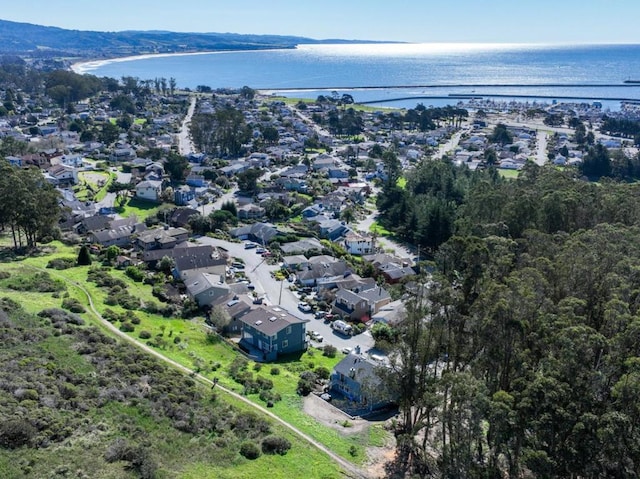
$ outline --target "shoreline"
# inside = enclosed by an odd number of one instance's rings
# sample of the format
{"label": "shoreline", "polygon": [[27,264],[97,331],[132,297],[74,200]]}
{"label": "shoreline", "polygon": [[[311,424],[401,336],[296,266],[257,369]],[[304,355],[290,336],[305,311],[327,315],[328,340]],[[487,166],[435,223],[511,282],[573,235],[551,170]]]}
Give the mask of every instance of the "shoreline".
{"label": "shoreline", "polygon": [[93,71],[108,64],[167,57],[180,56],[187,56],[206,55],[230,53],[244,53],[268,51],[275,51],[297,49],[298,45],[295,46],[290,48],[285,47],[277,48],[252,49],[224,50],[217,50],[190,52],[162,53],[152,53],[136,55],[132,55],[123,57],[115,57],[97,60],[85,60],[73,63],[68,68],[76,74],[89,74]]}

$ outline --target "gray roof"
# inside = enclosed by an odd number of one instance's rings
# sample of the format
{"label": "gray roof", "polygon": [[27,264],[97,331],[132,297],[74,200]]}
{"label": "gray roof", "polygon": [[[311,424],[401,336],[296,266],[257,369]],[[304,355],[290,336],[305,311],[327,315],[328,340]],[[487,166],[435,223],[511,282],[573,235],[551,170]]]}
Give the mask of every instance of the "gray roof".
{"label": "gray roof", "polygon": [[206,273],[198,273],[188,281],[187,281],[185,285],[190,295],[194,297],[203,292],[213,287],[221,289],[228,289],[228,285],[224,281],[224,277],[217,275]]}
{"label": "gray roof", "polygon": [[349,354],[334,367],[334,371],[338,373],[351,378],[356,382],[361,383],[366,379],[370,379],[376,382],[380,382],[380,378],[376,370],[382,366],[362,356],[355,354]]}
{"label": "gray roof", "polygon": [[268,336],[273,336],[285,328],[293,324],[299,324],[308,322],[308,320],[302,320],[290,314],[284,310],[278,307],[268,307],[260,306],[238,319],[245,324]]}
{"label": "gray roof", "polygon": [[226,258],[219,254],[218,250],[214,247],[210,245],[204,245],[185,248],[173,249],[173,257],[175,262],[175,266],[178,271],[182,271],[194,269],[206,268],[212,266],[222,265],[226,264]]}

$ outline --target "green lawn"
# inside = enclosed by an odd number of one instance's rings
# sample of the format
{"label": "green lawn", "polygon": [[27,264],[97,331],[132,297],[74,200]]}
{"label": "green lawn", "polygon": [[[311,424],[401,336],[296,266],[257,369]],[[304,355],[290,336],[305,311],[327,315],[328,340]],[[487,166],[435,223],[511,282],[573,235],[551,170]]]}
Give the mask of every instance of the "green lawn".
{"label": "green lawn", "polygon": [[380,236],[393,236],[393,233],[386,229],[376,221],[374,221],[368,230],[372,233],[376,233]]}
{"label": "green lawn", "polygon": [[400,177],[399,179],[398,177],[397,183],[396,183],[399,188],[405,189],[406,187],[407,181],[405,177]]}
{"label": "green lawn", "polygon": [[161,205],[155,202],[142,200],[135,198],[130,198],[124,205],[116,208],[117,213],[125,218],[134,215],[140,220],[144,220],[146,217],[154,215],[159,210]]}
{"label": "green lawn", "polygon": [[505,169],[498,168],[498,173],[499,173],[501,177],[511,179],[517,179],[519,175],[519,170]]}

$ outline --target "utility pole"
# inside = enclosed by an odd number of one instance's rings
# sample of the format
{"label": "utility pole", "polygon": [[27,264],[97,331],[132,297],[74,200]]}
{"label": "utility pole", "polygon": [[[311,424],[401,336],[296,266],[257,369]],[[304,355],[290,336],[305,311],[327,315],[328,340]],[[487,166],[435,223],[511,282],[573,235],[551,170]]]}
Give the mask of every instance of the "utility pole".
{"label": "utility pole", "polygon": [[283,278],[281,281],[280,279],[280,288],[278,304],[280,307],[281,303],[282,293],[284,280]]}

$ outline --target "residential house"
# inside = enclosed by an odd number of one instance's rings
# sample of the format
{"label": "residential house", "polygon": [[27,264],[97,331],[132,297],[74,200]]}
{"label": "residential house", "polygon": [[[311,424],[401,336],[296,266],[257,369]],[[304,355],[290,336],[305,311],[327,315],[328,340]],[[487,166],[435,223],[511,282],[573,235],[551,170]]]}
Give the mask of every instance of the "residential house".
{"label": "residential house", "polygon": [[391,284],[395,284],[407,278],[412,277],[416,275],[416,271],[412,267],[408,266],[404,266],[395,262],[391,262],[380,265],[377,269],[384,277],[387,283]]}
{"label": "residential house", "polygon": [[48,175],[47,179],[48,179],[54,184],[58,186],[65,186],[74,185],[78,183],[78,171],[76,168],[62,164],[58,164],[50,167],[47,171]]}
{"label": "residential house", "polygon": [[379,322],[394,326],[401,322],[404,318],[406,313],[406,307],[403,300],[398,299],[383,306],[371,317],[373,322]]}
{"label": "residential house", "polygon": [[170,225],[174,227],[184,227],[188,225],[191,217],[198,215],[200,215],[200,211],[190,208],[178,208],[173,211],[169,220]]}
{"label": "residential house", "polygon": [[169,249],[188,239],[189,235],[188,229],[167,227],[165,228],[157,228],[140,233],[136,241],[137,246],[142,250],[145,251],[153,249]]}
{"label": "residential house", "polygon": [[365,236],[355,232],[351,231],[345,235],[344,242],[344,246],[346,250],[349,254],[356,255],[365,255],[373,253],[374,242],[373,238],[369,236]]}
{"label": "residential house", "polygon": [[259,219],[264,217],[266,212],[265,208],[252,203],[237,207],[237,217],[242,220],[250,220]]}
{"label": "residential house", "polygon": [[273,225],[266,223],[260,223],[262,222],[230,230],[229,234],[233,237],[243,240],[250,240],[264,245],[268,243],[280,233]]}
{"label": "residential house", "polygon": [[186,281],[185,285],[188,295],[201,307],[209,306],[219,300],[228,296],[229,292],[229,287],[224,280],[224,275],[211,274],[205,272],[201,272],[195,274]]}
{"label": "residential house", "polygon": [[309,266],[303,267],[296,275],[296,282],[301,285],[305,286],[329,288],[334,287],[335,283],[341,279],[351,274],[349,267],[344,260],[338,260],[330,256],[315,256],[308,259]]}
{"label": "residential house", "polygon": [[189,186],[196,187],[203,187],[207,186],[208,182],[203,175],[200,175],[192,173],[187,176],[186,180],[186,184]]}
{"label": "residential house", "polygon": [[148,229],[144,223],[137,223],[133,225],[121,225],[115,226],[111,225],[110,229],[106,229],[98,231],[92,232],[89,235],[89,240],[93,243],[99,244],[104,247],[108,247],[113,245],[121,247],[130,246],[135,235]]}
{"label": "residential house", "polygon": [[287,255],[304,254],[308,253],[312,251],[322,251],[323,247],[321,243],[315,238],[305,238],[294,242],[281,244],[280,248],[283,253]]}
{"label": "residential house", "polygon": [[174,203],[178,206],[184,206],[188,204],[195,199],[196,195],[195,189],[188,187],[190,186],[183,185],[174,189]]}
{"label": "residential house", "polygon": [[211,274],[224,275],[226,267],[227,259],[218,249],[210,245],[201,245],[197,246],[174,248],[171,255],[174,261],[174,266],[173,273],[174,277],[182,279],[184,281],[196,272],[206,272]]}
{"label": "residential house", "polygon": [[260,306],[239,318],[242,328],[240,346],[245,348],[252,353],[256,352],[264,361],[272,361],[281,355],[294,353],[302,351],[307,348],[306,329],[307,320],[302,320],[277,307]]}
{"label": "residential house", "polygon": [[367,322],[385,305],[391,301],[391,296],[383,287],[376,286],[372,288],[364,290],[357,289],[353,291],[342,289],[337,291],[332,309],[333,313],[348,317],[352,320]]}
{"label": "residential house", "polygon": [[160,201],[161,196],[162,192],[162,182],[160,181],[147,180],[139,183],[135,186],[136,194],[137,198],[156,202]]}
{"label": "residential house", "polygon": [[329,391],[352,402],[347,406],[348,412],[364,416],[363,412],[371,412],[392,406],[398,398],[386,385],[381,376],[382,370],[385,366],[352,352],[335,366],[330,376]]}
{"label": "residential house", "polygon": [[346,223],[336,219],[319,216],[315,219],[319,231],[319,235],[324,238],[334,241],[344,235],[349,229],[346,224]]}

